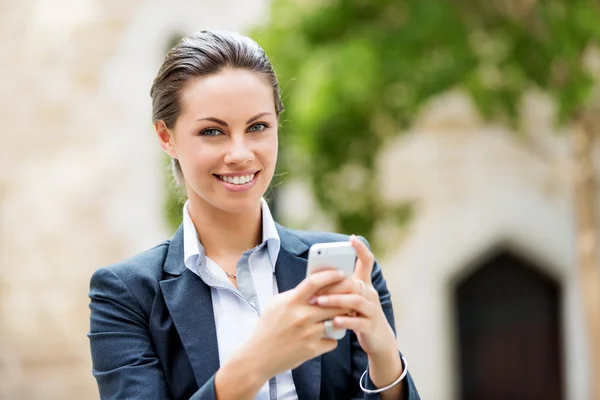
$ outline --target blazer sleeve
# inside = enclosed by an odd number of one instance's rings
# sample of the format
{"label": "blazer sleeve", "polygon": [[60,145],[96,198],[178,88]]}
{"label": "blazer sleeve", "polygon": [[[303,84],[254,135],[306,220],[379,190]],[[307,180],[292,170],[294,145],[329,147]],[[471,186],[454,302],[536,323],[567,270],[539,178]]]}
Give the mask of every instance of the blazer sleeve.
{"label": "blazer sleeve", "polygon": [[[91,350],[93,374],[97,382],[101,399],[171,399],[160,361],[157,356],[149,332],[147,315],[127,286],[112,270],[104,268],[95,272],[91,279],[89,296],[91,313],[89,338]],[[213,375],[190,399],[196,400],[211,400],[216,399]]]}
{"label": "blazer sleeve", "polygon": [[[350,331],[351,337],[352,361],[352,372],[358,396],[365,399],[373,400],[381,398],[378,394],[369,394],[363,393],[359,386],[359,380],[366,369],[368,365],[368,357],[359,344],[356,334]],[[378,291],[382,308],[387,319],[395,334],[396,334],[394,317],[390,293],[388,289],[379,264],[375,261],[372,274],[372,283],[375,289]],[[404,383],[402,400],[420,400],[415,384],[409,371],[403,382]],[[375,387],[367,373],[366,380],[365,387],[370,389]],[[363,237],[359,238],[369,246],[367,241]]]}

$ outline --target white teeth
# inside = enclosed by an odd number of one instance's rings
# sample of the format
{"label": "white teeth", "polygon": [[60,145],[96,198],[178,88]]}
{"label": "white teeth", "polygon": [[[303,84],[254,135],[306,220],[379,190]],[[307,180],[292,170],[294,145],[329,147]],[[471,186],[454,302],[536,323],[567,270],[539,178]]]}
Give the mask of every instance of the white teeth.
{"label": "white teeth", "polygon": [[224,176],[220,176],[220,179],[231,184],[240,185],[246,184],[247,183],[253,180],[255,176],[255,174],[249,174],[251,175],[242,176],[228,177]]}

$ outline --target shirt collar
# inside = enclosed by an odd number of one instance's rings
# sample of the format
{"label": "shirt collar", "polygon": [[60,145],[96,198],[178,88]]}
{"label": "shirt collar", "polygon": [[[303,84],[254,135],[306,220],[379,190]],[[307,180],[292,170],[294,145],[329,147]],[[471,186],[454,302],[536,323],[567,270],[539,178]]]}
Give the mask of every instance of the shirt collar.
{"label": "shirt collar", "polygon": [[196,273],[198,273],[197,269],[198,261],[203,265],[205,265],[205,254],[204,249],[199,240],[197,232],[189,214],[188,207],[188,201],[186,201],[183,208],[183,220],[182,222],[183,226],[184,248],[184,260],[186,267]]}
{"label": "shirt collar", "polygon": [[[198,262],[203,265],[205,264],[205,251],[200,241],[196,230],[188,211],[188,201],[186,201],[183,208],[183,222],[184,250],[184,260],[186,267],[192,270],[193,272],[198,273],[197,268]],[[280,239],[275,222],[273,218],[267,203],[264,198],[261,198],[262,224],[262,230],[263,234],[262,243],[257,247],[261,248],[266,246],[270,262],[274,271],[280,248]]]}
{"label": "shirt collar", "polygon": [[264,198],[261,198],[262,219],[263,227],[263,243],[267,242],[266,243],[271,264],[274,272],[280,248],[280,239],[275,222],[273,218],[267,203]]}

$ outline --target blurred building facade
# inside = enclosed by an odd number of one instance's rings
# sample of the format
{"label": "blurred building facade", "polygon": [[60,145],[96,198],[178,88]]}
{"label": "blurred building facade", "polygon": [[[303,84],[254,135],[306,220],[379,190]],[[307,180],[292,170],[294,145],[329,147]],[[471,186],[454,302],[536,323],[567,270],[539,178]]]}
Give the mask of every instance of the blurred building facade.
{"label": "blurred building facade", "polygon": [[[523,134],[519,135],[503,128],[484,124],[467,97],[458,91],[439,96],[425,109],[412,130],[402,135],[387,145],[378,162],[378,176],[383,198],[392,205],[411,201],[415,206],[414,217],[396,245],[388,243],[388,251],[380,260],[394,303],[399,347],[407,357],[423,399],[490,398],[483,393],[504,393],[506,398],[589,399],[588,384],[592,378],[589,368],[587,340],[576,266],[575,217],[569,132],[557,132],[553,125],[555,108],[546,96],[532,91],[524,100],[521,109]],[[311,219],[312,199],[299,181],[282,190],[281,213],[285,220]],[[393,227],[382,226],[377,232],[384,237],[398,237]],[[327,229],[330,225],[319,218],[311,226]],[[596,148],[596,160],[600,159],[600,148]]]}
{"label": "blurred building facade", "polygon": [[[532,92],[524,99],[521,110],[523,135],[483,124],[466,97],[458,93],[449,93],[432,102],[412,131],[389,146],[380,159],[380,178],[384,197],[390,202],[411,201],[417,205],[417,211],[402,245],[385,259],[386,273],[395,302],[399,342],[409,356],[414,352],[413,373],[428,383],[420,387],[424,398],[488,398],[481,393],[504,393],[506,398],[587,399],[589,374],[585,330],[576,268],[575,215],[573,196],[573,169],[570,162],[571,150],[568,132],[556,132],[553,126],[554,106],[541,94]],[[515,391],[501,386],[514,386]]]}
{"label": "blurred building facade", "polygon": [[[87,293],[89,278],[95,269],[141,251],[169,236],[163,215],[164,190],[162,157],[151,128],[149,88],[171,38],[201,29],[221,28],[241,31],[266,19],[268,0],[237,1],[95,0],[25,0],[17,2],[0,2],[3,84],[0,110],[5,114],[0,174],[0,398],[19,399],[98,398],[89,358]],[[547,357],[540,379],[554,377],[558,384],[549,386],[573,400],[587,398],[587,349],[575,269],[575,234],[568,135],[554,135],[551,121],[552,105],[535,93],[523,104],[526,138],[483,124],[461,94],[453,92],[435,101],[412,130],[389,145],[380,158],[379,177],[384,197],[391,203],[410,201],[416,203],[416,212],[402,242],[392,245],[382,262],[395,305],[399,342],[424,399],[460,399],[462,384],[474,371],[464,364],[473,364],[493,373],[498,366],[518,368],[519,357],[502,357],[504,352],[528,353],[532,357]],[[331,229],[327,219],[316,212],[309,190],[301,181],[289,181],[281,190],[277,208],[283,222],[301,223],[317,229]],[[511,320],[515,329],[493,338],[488,331],[498,320],[487,320],[488,315],[516,314],[525,309],[524,318]],[[520,334],[531,335],[532,349],[511,349]]]}
{"label": "blurred building facade", "polygon": [[99,398],[92,375],[87,332],[89,328],[88,290],[89,278],[95,269],[143,250],[170,236],[164,217],[163,158],[154,136],[151,120],[149,88],[172,38],[201,29],[243,30],[266,16],[267,1],[115,0],[25,0],[21,1],[0,1],[0,70],[2,77],[0,104],[3,122],[0,167],[0,399],[88,399]]}

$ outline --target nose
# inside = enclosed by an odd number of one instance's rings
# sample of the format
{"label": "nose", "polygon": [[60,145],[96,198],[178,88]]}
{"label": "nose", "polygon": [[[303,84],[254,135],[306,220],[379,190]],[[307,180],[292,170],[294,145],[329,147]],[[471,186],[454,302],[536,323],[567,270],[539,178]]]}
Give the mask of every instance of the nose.
{"label": "nose", "polygon": [[226,153],[224,161],[227,164],[235,164],[242,165],[247,163],[253,161],[254,157],[254,153],[252,148],[245,135],[231,135],[229,143],[229,147]]}

